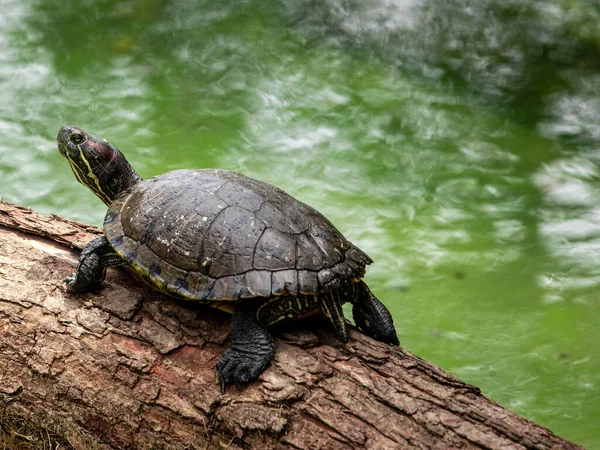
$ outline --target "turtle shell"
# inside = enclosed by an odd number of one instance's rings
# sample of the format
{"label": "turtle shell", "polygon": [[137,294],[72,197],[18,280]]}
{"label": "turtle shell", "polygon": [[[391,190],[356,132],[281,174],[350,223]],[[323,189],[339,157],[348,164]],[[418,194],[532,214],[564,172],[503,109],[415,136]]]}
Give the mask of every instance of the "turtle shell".
{"label": "turtle shell", "polygon": [[359,280],[364,274],[365,266],[373,261],[351,243],[319,212],[273,186],[231,171],[206,169],[202,170],[176,170],[142,181],[127,191],[110,205],[104,223],[106,237],[115,250],[144,280],[165,293],[194,300],[233,301],[247,298],[302,294],[319,295]]}

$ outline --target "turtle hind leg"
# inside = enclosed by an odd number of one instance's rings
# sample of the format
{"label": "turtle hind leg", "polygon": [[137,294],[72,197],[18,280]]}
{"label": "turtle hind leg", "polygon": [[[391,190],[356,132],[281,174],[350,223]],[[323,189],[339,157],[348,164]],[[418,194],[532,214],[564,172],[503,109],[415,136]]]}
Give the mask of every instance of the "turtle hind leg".
{"label": "turtle hind leg", "polygon": [[345,318],[343,314],[342,303],[337,292],[335,291],[325,294],[320,297],[321,309],[324,314],[332,323],[340,340],[345,343],[348,341],[348,336]]}
{"label": "turtle hind leg", "polygon": [[257,309],[240,305],[233,314],[232,321],[232,346],[224,354],[217,364],[216,370],[217,380],[220,385],[221,393],[224,393],[227,385],[235,383],[238,387],[249,382],[257,379],[275,355],[275,346],[272,336],[265,326],[258,319]]}
{"label": "turtle hind leg", "polygon": [[366,284],[362,281],[358,283],[355,297],[352,302],[353,304],[353,317],[356,324],[365,334],[377,340],[395,345],[399,345],[399,340],[397,336],[392,317],[389,311],[372,293]]}
{"label": "turtle hind leg", "polygon": [[125,263],[109,244],[104,235],[94,239],[87,244],[80,255],[77,272],[64,279],[67,285],[68,291],[76,293],[81,292],[89,292],[100,288],[105,277],[107,267],[124,264]]}

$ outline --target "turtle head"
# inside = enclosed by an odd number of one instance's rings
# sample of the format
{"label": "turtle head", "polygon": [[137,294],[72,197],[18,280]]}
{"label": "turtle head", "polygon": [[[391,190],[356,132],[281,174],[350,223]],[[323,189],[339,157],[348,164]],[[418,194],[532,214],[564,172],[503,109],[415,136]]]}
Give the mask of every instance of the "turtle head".
{"label": "turtle head", "polygon": [[59,152],[67,159],[78,181],[87,187],[108,206],[125,190],[141,181],[141,178],[130,165],[121,151],[103,139],[98,138],[74,126],[62,126],[58,134],[57,139]]}

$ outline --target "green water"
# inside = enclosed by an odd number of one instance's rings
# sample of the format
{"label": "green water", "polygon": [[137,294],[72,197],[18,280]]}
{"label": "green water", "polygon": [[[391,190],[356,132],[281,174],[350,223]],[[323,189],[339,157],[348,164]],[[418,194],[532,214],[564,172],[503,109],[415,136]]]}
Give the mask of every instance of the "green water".
{"label": "green water", "polygon": [[600,448],[600,28],[600,8],[591,2],[575,0],[525,2],[377,0],[273,1],[194,1],[0,0],[0,190],[5,200],[100,226],[105,208],[91,193],[79,185],[56,149],[55,137],[60,124],[74,124],[108,139],[122,150],[144,178],[175,168],[221,167],[236,170],[279,186],[320,210],[376,261],[366,277],[373,290],[392,310],[403,346],[477,386],[497,402],[588,448]]}

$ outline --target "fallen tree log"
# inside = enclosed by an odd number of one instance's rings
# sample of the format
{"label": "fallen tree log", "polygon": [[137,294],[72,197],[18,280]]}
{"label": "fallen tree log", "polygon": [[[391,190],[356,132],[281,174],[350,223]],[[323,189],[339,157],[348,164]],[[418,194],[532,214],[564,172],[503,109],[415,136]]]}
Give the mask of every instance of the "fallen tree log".
{"label": "fallen tree log", "polygon": [[488,400],[479,390],[402,349],[377,342],[352,329],[350,343],[341,345],[328,324],[319,318],[290,323],[275,329],[277,355],[259,381],[241,389],[232,386],[221,396],[214,375],[216,363],[229,344],[229,316],[191,303],[173,300],[143,287],[125,270],[109,270],[106,288],[99,292],[75,296],[66,293],[60,280],[75,269],[79,250],[102,231],[96,228],[0,202],[0,402],[0,411],[10,409],[27,418],[48,423],[65,435],[74,448],[129,449],[185,448],[190,449],[393,449],[416,448],[536,449],[581,448]]}

